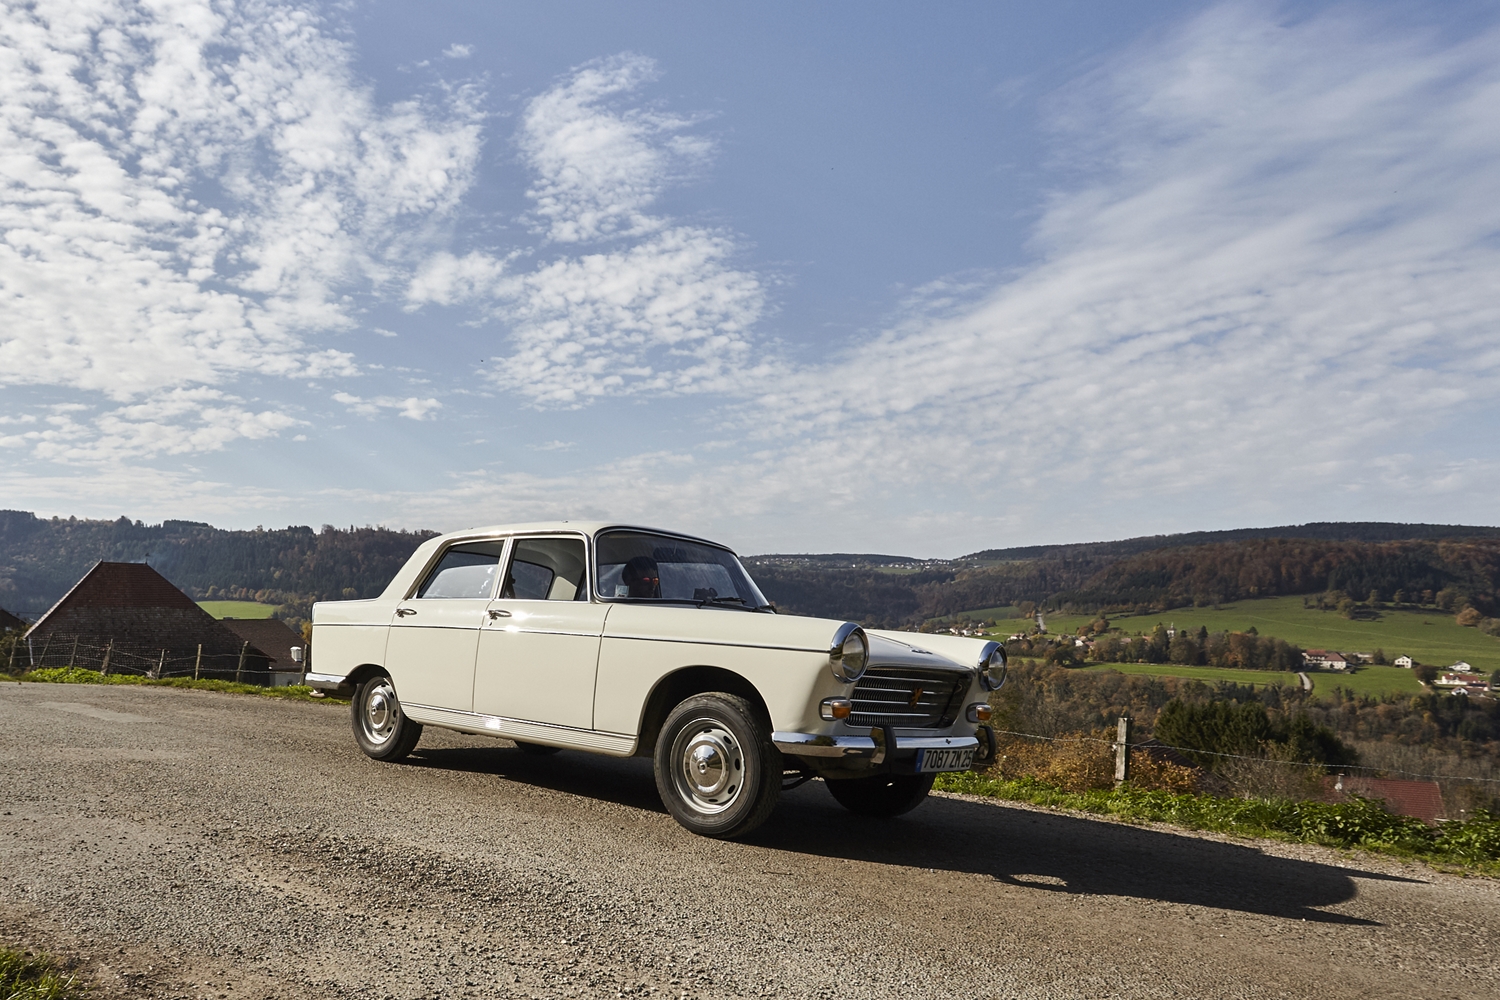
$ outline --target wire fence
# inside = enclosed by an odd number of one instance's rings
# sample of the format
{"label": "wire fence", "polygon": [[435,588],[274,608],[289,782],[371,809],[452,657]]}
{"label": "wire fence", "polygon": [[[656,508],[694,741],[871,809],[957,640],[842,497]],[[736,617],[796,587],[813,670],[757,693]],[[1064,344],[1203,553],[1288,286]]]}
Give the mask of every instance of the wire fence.
{"label": "wire fence", "polygon": [[72,667],[97,671],[104,674],[128,674],[156,679],[178,677],[243,681],[251,683],[266,683],[271,672],[267,656],[246,641],[235,651],[204,651],[201,644],[192,650],[165,648],[152,649],[139,643],[108,639],[101,646],[96,639],[79,636],[50,635],[42,643],[22,639],[12,644],[6,667],[8,671]]}
{"label": "wire fence", "polygon": [[[1190,759],[1195,756],[1207,756],[1266,764],[1318,769],[1327,772],[1331,770],[1353,776],[1352,772],[1369,772],[1368,777],[1400,775],[1409,780],[1454,781],[1500,784],[1500,778],[1475,776],[1422,774],[1387,767],[1278,760],[1274,758],[1206,751],[1172,745],[1154,739],[1145,741],[1129,742],[1123,744],[1127,749],[1149,751],[1155,749],[1172,750]],[[1093,743],[1116,749],[1121,745],[1118,740],[1087,736],[1052,736],[996,729],[996,734],[1057,743]]]}

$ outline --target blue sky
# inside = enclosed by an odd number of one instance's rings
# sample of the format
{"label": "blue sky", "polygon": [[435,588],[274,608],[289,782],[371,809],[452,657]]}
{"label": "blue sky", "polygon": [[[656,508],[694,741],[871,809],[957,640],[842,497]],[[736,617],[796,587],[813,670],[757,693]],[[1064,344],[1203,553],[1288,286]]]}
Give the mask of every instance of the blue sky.
{"label": "blue sky", "polygon": [[620,518],[706,533],[748,552],[854,550],[949,556],[982,548],[1326,519],[1493,523],[1500,468],[1500,171],[1500,12],[1494,4],[1111,3],[876,5],[242,3],[9,3],[0,24],[0,456],[8,466],[2,505],[50,514],[207,520],[225,526],[374,523],[442,529],[541,517]]}

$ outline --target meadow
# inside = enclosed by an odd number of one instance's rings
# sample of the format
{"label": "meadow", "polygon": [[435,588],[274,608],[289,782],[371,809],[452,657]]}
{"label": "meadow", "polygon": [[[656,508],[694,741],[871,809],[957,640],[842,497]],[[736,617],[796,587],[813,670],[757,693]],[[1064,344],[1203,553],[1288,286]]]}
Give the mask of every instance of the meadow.
{"label": "meadow", "polygon": [[268,619],[275,611],[277,606],[250,601],[219,600],[197,602],[201,608],[217,619],[229,618],[240,619]]}
{"label": "meadow", "polygon": [[[1500,640],[1475,628],[1458,626],[1452,614],[1435,609],[1407,610],[1384,609],[1375,620],[1349,620],[1336,612],[1304,607],[1301,596],[1240,601],[1217,608],[1183,608],[1146,616],[1114,616],[1110,623],[1128,633],[1149,632],[1159,623],[1193,631],[1205,626],[1209,632],[1246,631],[1253,625],[1262,636],[1274,636],[1301,647],[1367,653],[1382,649],[1390,660],[1405,653],[1422,663],[1443,667],[1463,659],[1487,675],[1500,667]],[[1072,633],[1095,618],[1089,615],[1046,615],[1046,622],[1049,633]],[[1005,635],[1024,629],[1025,619],[1001,621],[994,631]]]}

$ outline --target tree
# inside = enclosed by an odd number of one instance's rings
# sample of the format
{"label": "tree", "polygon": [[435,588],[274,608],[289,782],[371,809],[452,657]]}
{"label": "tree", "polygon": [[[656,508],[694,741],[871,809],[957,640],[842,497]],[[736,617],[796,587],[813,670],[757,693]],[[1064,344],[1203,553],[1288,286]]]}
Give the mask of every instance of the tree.
{"label": "tree", "polygon": [[1414,667],[1414,672],[1419,682],[1425,685],[1430,685],[1437,679],[1438,673],[1436,666],[1421,664]]}
{"label": "tree", "polygon": [[1372,656],[1372,663],[1379,665],[1385,665],[1389,662],[1386,654],[1383,648],[1377,647]]}
{"label": "tree", "polygon": [[1466,606],[1456,615],[1456,621],[1460,626],[1469,627],[1478,627],[1483,620],[1484,616],[1475,608],[1471,606]]}

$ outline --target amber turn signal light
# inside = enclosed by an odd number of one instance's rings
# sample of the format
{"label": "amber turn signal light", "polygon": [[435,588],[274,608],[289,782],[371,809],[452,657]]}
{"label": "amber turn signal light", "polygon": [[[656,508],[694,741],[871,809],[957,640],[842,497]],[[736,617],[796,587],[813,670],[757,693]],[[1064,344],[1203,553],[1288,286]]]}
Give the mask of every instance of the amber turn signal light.
{"label": "amber turn signal light", "polygon": [[820,717],[826,721],[831,721],[847,719],[852,711],[852,703],[850,699],[836,697],[824,699],[820,704],[819,711]]}
{"label": "amber turn signal light", "polygon": [[989,704],[981,702],[972,704],[967,707],[966,716],[969,722],[974,723],[988,722],[992,718],[993,710]]}

